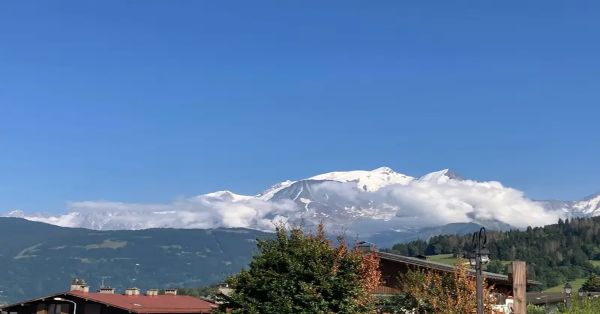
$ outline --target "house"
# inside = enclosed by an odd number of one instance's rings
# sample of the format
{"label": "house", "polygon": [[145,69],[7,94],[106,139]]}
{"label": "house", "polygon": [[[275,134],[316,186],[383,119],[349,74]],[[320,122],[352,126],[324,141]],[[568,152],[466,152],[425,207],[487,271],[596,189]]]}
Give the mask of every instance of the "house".
{"label": "house", "polygon": [[126,289],[124,294],[116,294],[114,289],[108,288],[102,288],[96,293],[89,292],[89,288],[82,280],[74,280],[70,291],[50,295],[32,300],[24,301],[9,305],[0,308],[2,314],[120,314],[130,313],[151,314],[208,314],[216,307],[214,303],[188,296],[180,296],[175,289],[165,290],[165,294],[159,294],[157,289],[151,289],[143,294],[136,288]]}
{"label": "house", "polygon": [[[400,278],[401,274],[407,273],[410,270],[429,270],[442,273],[450,273],[456,271],[454,266],[431,261],[423,257],[411,257],[385,252],[381,252],[371,247],[362,251],[369,250],[376,252],[380,260],[379,265],[381,273],[381,285],[376,289],[375,294],[380,295],[390,295],[399,293],[401,285]],[[503,304],[506,298],[512,294],[512,282],[509,277],[505,275],[487,272],[483,272],[484,277],[488,283],[494,286],[493,290],[499,298],[498,301]],[[528,288],[542,284],[528,279],[527,284]],[[475,276],[475,270],[471,270],[472,275]]]}

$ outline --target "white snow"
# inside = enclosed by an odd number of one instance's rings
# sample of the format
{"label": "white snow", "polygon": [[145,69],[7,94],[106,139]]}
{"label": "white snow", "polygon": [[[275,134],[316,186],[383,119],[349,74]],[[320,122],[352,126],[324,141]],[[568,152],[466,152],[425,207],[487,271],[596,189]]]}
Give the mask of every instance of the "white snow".
{"label": "white snow", "polygon": [[230,191],[224,190],[225,191],[220,191],[204,194],[196,197],[199,198],[207,197],[225,201],[231,201],[236,202],[248,200],[252,199],[255,197],[244,195],[236,194]]}
{"label": "white snow", "polygon": [[255,196],[263,200],[268,200],[272,198],[277,192],[290,186],[296,182],[296,181],[287,180],[276,184],[272,186],[268,189],[257,195]]}
{"label": "white snow", "polygon": [[448,169],[444,169],[439,171],[429,173],[419,178],[420,181],[427,181],[441,184],[446,182],[451,179],[450,178],[447,174],[448,174],[450,170]]}
{"label": "white snow", "polygon": [[584,200],[577,202],[573,205],[573,209],[574,209],[579,212],[589,215],[596,214],[596,212],[600,210],[600,194],[593,196]]}
{"label": "white snow", "polygon": [[370,171],[360,170],[340,172],[330,172],[307,178],[313,180],[329,180],[341,182],[356,182],[357,187],[362,190],[370,192],[376,191],[388,185],[397,184],[405,185],[415,179],[413,177],[398,173],[387,167],[381,167]]}

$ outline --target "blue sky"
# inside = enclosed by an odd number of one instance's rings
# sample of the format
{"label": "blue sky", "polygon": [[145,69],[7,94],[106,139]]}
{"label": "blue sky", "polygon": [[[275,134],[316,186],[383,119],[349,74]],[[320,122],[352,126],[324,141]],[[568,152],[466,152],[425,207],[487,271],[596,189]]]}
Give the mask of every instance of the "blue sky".
{"label": "blue sky", "polygon": [[386,165],[411,176],[450,167],[466,177],[482,180],[497,180],[523,191],[532,198],[577,199],[600,191],[600,19],[600,4],[592,2],[534,1],[475,2],[325,1],[15,1],[0,3],[0,211],[12,209],[62,211],[67,201],[102,200],[137,202],[157,202],[224,189],[253,194],[277,182],[335,170],[368,169]]}

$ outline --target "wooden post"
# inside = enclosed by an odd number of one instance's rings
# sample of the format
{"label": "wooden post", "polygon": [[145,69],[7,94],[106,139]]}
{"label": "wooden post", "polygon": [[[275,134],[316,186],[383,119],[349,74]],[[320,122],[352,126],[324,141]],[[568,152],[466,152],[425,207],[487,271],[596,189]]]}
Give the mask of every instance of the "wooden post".
{"label": "wooden post", "polygon": [[513,307],[514,314],[527,314],[526,288],[527,279],[526,272],[526,262],[522,261],[513,261],[511,267],[512,265],[512,274],[513,294],[513,298],[514,302]]}

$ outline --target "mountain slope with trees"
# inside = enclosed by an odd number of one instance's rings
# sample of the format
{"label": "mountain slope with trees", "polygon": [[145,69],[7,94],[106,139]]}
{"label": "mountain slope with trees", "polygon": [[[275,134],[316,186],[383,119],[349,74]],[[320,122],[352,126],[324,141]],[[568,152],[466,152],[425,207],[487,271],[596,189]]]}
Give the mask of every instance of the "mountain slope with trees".
{"label": "mountain slope with trees", "polygon": [[124,288],[136,286],[143,289],[205,286],[217,282],[247,266],[256,248],[256,239],[268,239],[272,234],[246,229],[153,229],[133,231],[100,231],[76,228],[66,228],[15,218],[0,218],[0,284],[0,304],[36,297],[68,289],[70,281],[75,277],[85,279],[93,290],[97,290],[102,282],[123,292]]}
{"label": "mountain slope with trees", "polygon": [[[514,230],[503,232],[488,231],[488,247],[492,261],[525,260],[529,266],[530,278],[543,282],[545,286],[554,286],[575,278],[586,277],[591,273],[600,273],[600,268],[595,267],[589,260],[600,260],[600,217],[593,218],[579,218],[568,220],[559,220],[557,224],[533,228],[529,227],[525,230]],[[408,243],[397,244],[390,248],[392,252],[412,256],[420,255],[453,254],[461,256],[468,251],[471,245],[471,235],[441,235],[432,237],[427,241],[418,240]],[[505,273],[505,266],[498,262],[492,262],[488,267],[489,271]]]}

